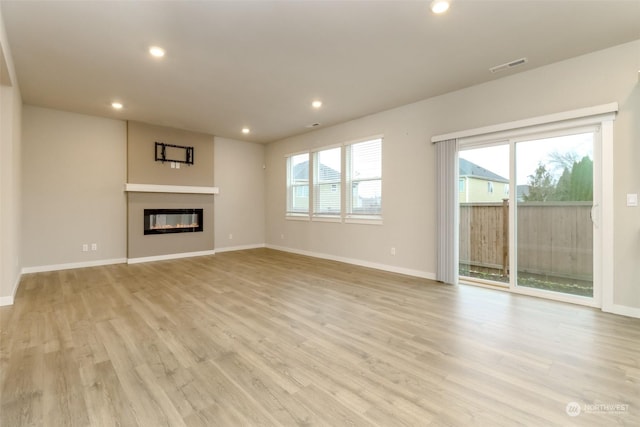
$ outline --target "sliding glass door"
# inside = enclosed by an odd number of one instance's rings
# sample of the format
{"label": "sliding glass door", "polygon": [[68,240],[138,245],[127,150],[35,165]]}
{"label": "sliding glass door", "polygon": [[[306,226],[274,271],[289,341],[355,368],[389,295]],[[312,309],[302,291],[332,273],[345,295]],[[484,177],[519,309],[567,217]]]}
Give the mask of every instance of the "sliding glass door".
{"label": "sliding glass door", "polygon": [[517,286],[584,297],[593,297],[593,234],[594,225],[592,219],[594,211],[594,132],[576,134],[515,142],[515,155],[517,200],[516,207],[516,246]]}
{"label": "sliding glass door", "polygon": [[518,292],[590,304],[594,296],[594,232],[599,214],[599,182],[597,170],[598,134],[595,129],[573,129],[560,133],[524,138],[513,138],[477,145],[461,146],[458,154],[459,192],[459,274],[461,282],[506,287]]}
{"label": "sliding glass door", "polygon": [[463,150],[459,152],[459,230],[459,274],[464,280],[491,285],[508,286],[509,282],[509,197],[510,193],[509,144],[501,144]]}

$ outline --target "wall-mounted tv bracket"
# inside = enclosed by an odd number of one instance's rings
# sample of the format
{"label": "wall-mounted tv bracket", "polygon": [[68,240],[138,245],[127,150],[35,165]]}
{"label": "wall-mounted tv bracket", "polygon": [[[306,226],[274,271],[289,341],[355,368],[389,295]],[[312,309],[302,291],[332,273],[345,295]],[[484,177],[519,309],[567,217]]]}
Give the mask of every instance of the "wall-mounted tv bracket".
{"label": "wall-mounted tv bracket", "polygon": [[[159,142],[155,142],[155,161],[183,163],[183,164],[192,165],[194,164],[194,147],[183,146],[163,143]],[[183,157],[179,155],[178,156],[179,150],[184,150],[184,158],[171,158],[167,157],[167,148],[174,149],[178,150],[170,150],[174,157]]]}

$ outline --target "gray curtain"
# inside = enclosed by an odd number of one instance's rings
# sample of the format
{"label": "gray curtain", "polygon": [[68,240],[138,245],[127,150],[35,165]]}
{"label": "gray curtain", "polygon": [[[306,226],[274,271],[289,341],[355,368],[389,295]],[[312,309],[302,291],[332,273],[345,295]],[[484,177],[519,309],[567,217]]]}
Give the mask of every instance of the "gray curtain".
{"label": "gray curtain", "polygon": [[458,222],[458,143],[456,139],[435,142],[436,154],[436,183],[437,205],[437,256],[436,279],[445,283],[458,284],[458,245],[459,233]]}

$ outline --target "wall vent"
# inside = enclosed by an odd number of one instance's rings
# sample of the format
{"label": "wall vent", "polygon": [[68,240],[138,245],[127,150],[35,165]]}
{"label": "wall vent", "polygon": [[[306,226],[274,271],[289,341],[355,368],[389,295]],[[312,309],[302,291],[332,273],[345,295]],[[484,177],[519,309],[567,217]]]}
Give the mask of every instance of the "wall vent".
{"label": "wall vent", "polygon": [[495,73],[511,68],[519,66],[524,64],[528,61],[527,58],[521,58],[507,63],[495,66],[489,69],[491,73]]}

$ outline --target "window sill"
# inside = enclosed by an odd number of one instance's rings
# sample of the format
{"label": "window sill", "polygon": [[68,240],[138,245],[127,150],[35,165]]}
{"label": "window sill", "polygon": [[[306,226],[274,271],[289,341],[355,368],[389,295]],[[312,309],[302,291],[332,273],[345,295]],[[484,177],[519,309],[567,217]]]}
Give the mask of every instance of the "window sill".
{"label": "window sill", "polygon": [[325,222],[330,222],[339,223],[343,221],[340,216],[317,215],[316,215],[312,217],[312,221]]}
{"label": "window sill", "polygon": [[365,217],[348,217],[343,221],[346,223],[358,224],[375,225],[383,225],[383,221],[382,217],[367,218]]}
{"label": "window sill", "polygon": [[310,221],[310,218],[308,214],[287,214],[285,217],[286,220],[305,221]]}

